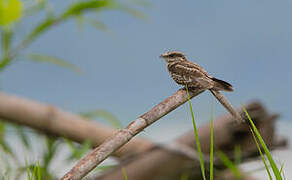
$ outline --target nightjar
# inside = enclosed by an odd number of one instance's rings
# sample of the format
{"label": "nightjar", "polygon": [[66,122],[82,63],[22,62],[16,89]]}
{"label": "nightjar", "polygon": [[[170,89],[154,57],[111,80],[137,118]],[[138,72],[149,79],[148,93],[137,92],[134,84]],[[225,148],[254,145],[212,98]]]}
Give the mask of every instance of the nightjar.
{"label": "nightjar", "polygon": [[184,55],[184,54],[178,51],[171,51],[161,55],[160,57],[164,59],[166,63],[169,72],[174,81],[179,84],[191,88],[197,88],[206,90],[207,89],[218,91],[233,91],[232,85],[222,80],[218,79],[215,78],[210,75],[201,67],[195,63],[188,61]]}

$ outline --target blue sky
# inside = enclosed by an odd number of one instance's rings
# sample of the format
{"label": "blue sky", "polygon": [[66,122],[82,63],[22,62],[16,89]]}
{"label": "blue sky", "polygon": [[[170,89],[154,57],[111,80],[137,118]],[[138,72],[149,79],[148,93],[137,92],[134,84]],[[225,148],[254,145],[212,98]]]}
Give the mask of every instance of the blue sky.
{"label": "blue sky", "polygon": [[[272,112],[281,112],[283,121],[290,121],[290,108],[292,104],[290,94],[292,73],[291,69],[292,65],[292,26],[291,22],[292,12],[292,1],[284,0],[275,1],[269,0],[264,1],[256,0],[235,1],[229,0],[216,1],[212,0],[185,1],[165,0],[157,1],[151,0],[151,7],[139,8],[147,16],[147,20],[141,20],[122,12],[109,11],[101,14],[99,18],[110,28],[110,33],[103,32],[89,26],[85,26],[82,31],[78,30],[75,21],[70,21],[51,30],[46,33],[29,47],[27,52],[37,53],[58,56],[78,66],[85,72],[81,76],[65,69],[51,65],[31,62],[24,56],[17,62],[2,72],[0,79],[1,87],[5,92],[34,99],[46,103],[53,104],[66,110],[75,112],[99,109],[104,109],[116,115],[125,125],[176,91],[180,87],[171,80],[164,63],[158,56],[168,50],[179,50],[184,52],[190,60],[199,64],[214,76],[230,82],[234,86],[235,92],[225,94],[235,106],[257,99],[262,101]],[[193,100],[194,108],[198,118],[202,121],[208,121],[212,104],[216,115],[226,112],[207,91]],[[192,125],[185,105],[164,118],[170,121],[158,122],[158,125],[180,122]],[[29,20],[17,29],[18,36],[24,36],[39,17],[33,20]],[[57,1],[53,1],[54,6],[61,9],[64,4]]]}

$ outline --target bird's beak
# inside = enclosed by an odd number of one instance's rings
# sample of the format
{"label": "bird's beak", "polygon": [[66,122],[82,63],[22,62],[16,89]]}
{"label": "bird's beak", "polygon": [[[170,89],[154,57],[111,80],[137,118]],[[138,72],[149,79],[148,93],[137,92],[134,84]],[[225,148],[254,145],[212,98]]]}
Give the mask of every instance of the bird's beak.
{"label": "bird's beak", "polygon": [[163,58],[165,57],[165,54],[162,54],[158,57]]}

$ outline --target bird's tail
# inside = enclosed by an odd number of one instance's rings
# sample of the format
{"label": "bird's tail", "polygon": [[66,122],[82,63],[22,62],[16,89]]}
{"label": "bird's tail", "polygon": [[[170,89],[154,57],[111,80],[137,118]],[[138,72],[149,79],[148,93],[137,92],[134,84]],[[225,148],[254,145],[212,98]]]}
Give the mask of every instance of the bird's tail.
{"label": "bird's tail", "polygon": [[214,82],[214,86],[215,87],[211,88],[217,91],[222,91],[220,90],[225,91],[231,91],[229,92],[233,91],[233,89],[232,85],[222,80],[216,79],[217,78],[212,78],[212,79]]}

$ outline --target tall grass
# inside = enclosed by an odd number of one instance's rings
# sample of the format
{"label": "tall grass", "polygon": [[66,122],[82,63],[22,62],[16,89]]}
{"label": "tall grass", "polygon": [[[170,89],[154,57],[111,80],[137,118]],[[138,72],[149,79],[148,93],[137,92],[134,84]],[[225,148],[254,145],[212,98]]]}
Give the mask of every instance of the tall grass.
{"label": "tall grass", "polygon": [[[251,130],[255,136],[255,141],[257,144],[257,138],[259,142],[266,155],[272,169],[274,175],[276,179],[277,180],[281,180],[283,179],[281,175],[281,173],[274,160],[272,157],[272,156],[258,130],[253,122],[244,106],[242,106],[245,113],[249,121],[251,128]],[[267,172],[269,172],[267,165],[266,165],[263,157],[262,159],[265,165]],[[257,146],[260,153],[261,153],[260,147],[258,146]],[[269,176],[271,179],[270,173]]]}
{"label": "tall grass", "polygon": [[201,171],[203,179],[204,180],[206,180],[205,171],[204,163],[203,158],[203,153],[202,153],[200,144],[199,139],[198,132],[195,121],[194,114],[192,108],[190,97],[187,85],[186,87],[187,93],[189,105],[190,110],[192,118],[193,127],[196,141],[197,148],[199,156],[200,165],[201,167]]}
{"label": "tall grass", "polygon": [[272,176],[270,172],[269,167],[262,152],[256,137],[252,129],[251,128],[250,126],[250,130],[252,134],[258,150],[260,154],[262,160],[264,164],[266,170],[268,174],[270,180],[274,180],[272,178]]}
{"label": "tall grass", "polygon": [[236,165],[236,164],[231,161],[226,154],[221,151],[217,151],[217,153],[216,153],[218,157],[222,162],[234,175],[237,179],[242,179],[242,175],[239,169]]}

